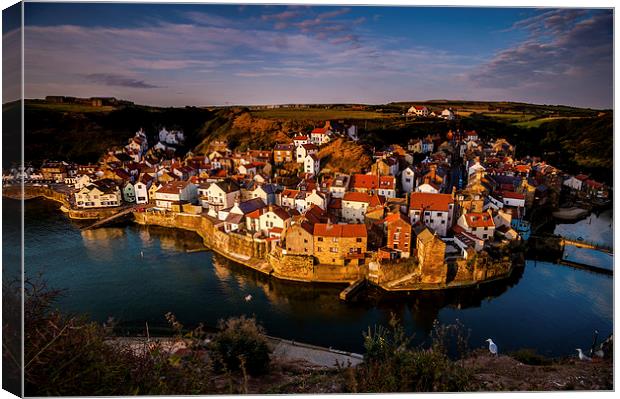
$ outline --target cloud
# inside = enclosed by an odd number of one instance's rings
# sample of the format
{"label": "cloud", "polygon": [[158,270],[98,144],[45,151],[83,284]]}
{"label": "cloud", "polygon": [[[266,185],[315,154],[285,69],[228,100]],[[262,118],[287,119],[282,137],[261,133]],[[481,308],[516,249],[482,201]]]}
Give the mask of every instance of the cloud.
{"label": "cloud", "polygon": [[260,17],[264,21],[288,21],[292,19],[294,19],[300,16],[300,12],[292,10],[289,10],[274,14],[265,14]]}
{"label": "cloud", "polygon": [[467,76],[476,86],[483,88],[508,88],[519,94],[535,93],[542,99],[550,92],[557,97],[588,104],[593,101],[599,106],[608,106],[612,104],[613,70],[613,15],[610,11],[596,12],[587,15],[583,10],[553,10],[518,22],[512,26],[528,30],[531,34],[526,40],[515,46],[499,52],[490,60],[471,71]]}
{"label": "cloud", "polygon": [[83,75],[86,80],[94,83],[109,86],[116,86],[132,88],[144,89],[148,89],[159,88],[160,86],[153,85],[137,79],[126,76],[116,74],[95,73]]}

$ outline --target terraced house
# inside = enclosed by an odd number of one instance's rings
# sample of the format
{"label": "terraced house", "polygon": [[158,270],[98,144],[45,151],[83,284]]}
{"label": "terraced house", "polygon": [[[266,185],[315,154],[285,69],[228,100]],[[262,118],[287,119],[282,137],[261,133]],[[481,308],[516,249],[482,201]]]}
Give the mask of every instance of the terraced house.
{"label": "terraced house", "polygon": [[364,265],[367,249],[367,230],[365,224],[344,224],[318,223],[314,225],[313,233],[314,247],[314,255],[321,264],[346,266],[351,265]]}
{"label": "terraced house", "polygon": [[84,208],[113,207],[121,205],[121,192],[117,185],[112,182],[99,181],[88,184],[74,194],[77,208]]}

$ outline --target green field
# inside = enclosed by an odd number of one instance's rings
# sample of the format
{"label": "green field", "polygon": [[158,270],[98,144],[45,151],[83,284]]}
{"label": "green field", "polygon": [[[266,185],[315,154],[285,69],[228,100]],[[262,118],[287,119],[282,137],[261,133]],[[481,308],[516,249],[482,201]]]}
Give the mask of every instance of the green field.
{"label": "green field", "polygon": [[482,115],[493,118],[500,119],[505,121],[518,122],[524,122],[529,121],[537,117],[537,116],[533,114],[523,113],[482,113]]}
{"label": "green field", "polygon": [[285,120],[315,120],[320,121],[333,119],[334,120],[346,119],[347,120],[382,119],[390,119],[400,116],[395,113],[383,113],[371,111],[362,111],[342,109],[301,108],[303,109],[285,108],[280,109],[274,109],[251,111],[251,114],[259,118]]}
{"label": "green field", "polygon": [[31,109],[41,109],[53,111],[64,112],[74,112],[78,113],[93,112],[109,112],[114,110],[116,108],[113,106],[106,106],[94,107],[89,105],[75,104],[51,103],[38,103],[30,102],[25,105]]}
{"label": "green field", "polygon": [[585,117],[548,117],[544,118],[536,119],[520,122],[513,125],[518,126],[524,128],[531,128],[540,127],[543,123],[564,119],[581,119]]}

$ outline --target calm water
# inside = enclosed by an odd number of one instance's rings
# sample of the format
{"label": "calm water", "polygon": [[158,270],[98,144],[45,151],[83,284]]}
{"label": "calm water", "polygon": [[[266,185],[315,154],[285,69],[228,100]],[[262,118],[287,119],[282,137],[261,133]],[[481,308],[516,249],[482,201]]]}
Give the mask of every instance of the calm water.
{"label": "calm water", "polygon": [[[32,276],[41,273],[50,286],[67,290],[57,305],[65,311],[90,314],[93,319],[103,321],[112,315],[125,331],[142,332],[147,320],[151,332],[165,332],[164,313],[171,311],[187,326],[201,322],[213,328],[219,319],[235,315],[255,315],[271,335],[352,351],[362,351],[362,332],[372,325],[387,324],[392,312],[403,320],[407,330],[415,334],[417,343],[426,340],[434,319],[449,324],[458,319],[471,329],[470,345],[476,347],[484,346],[485,338],[492,337],[503,352],[527,346],[549,355],[572,355],[575,347],[589,347],[595,328],[605,337],[613,331],[613,278],[543,262],[530,261],[507,282],[495,283],[475,289],[404,295],[388,295],[376,290],[369,291],[352,304],[338,301],[339,287],[327,285],[309,285],[275,281],[226,260],[207,251],[192,252],[202,248],[200,237],[192,233],[154,227],[128,226],[81,232],[78,224],[70,221],[58,210],[57,204],[39,200],[26,202],[26,274]],[[4,201],[3,218],[10,221],[19,215],[19,202]],[[5,222],[4,235],[5,245],[19,242],[19,230]],[[18,258],[5,246],[5,265]],[[254,296],[252,302],[243,301],[247,294]]]}

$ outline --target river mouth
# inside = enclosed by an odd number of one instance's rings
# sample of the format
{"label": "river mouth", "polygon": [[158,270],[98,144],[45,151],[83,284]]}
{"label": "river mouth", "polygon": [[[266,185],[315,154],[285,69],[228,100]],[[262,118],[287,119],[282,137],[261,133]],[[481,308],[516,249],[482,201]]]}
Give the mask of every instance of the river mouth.
{"label": "river mouth", "polygon": [[[255,316],[270,335],[355,352],[363,352],[363,333],[375,325],[388,325],[393,314],[400,319],[408,332],[415,335],[414,342],[421,344],[427,342],[435,320],[448,324],[460,321],[470,331],[470,347],[483,347],[490,336],[505,351],[528,347],[550,356],[572,355],[575,348],[591,345],[594,328],[604,337],[613,332],[613,278],[598,275],[546,262],[527,260],[524,268],[517,268],[509,279],[480,285],[476,288],[395,294],[376,289],[365,290],[350,303],[338,300],[341,285],[296,283],[276,280],[207,251],[197,233],[151,226],[123,225],[82,232],[79,226],[57,210],[58,204],[33,199],[25,204],[26,275],[42,274],[50,286],[67,290],[57,304],[62,311],[84,313],[101,323],[112,317],[116,320],[119,334],[143,335],[147,321],[151,335],[168,335],[169,331],[164,315],[170,311],[188,328],[203,322],[207,328],[215,328],[219,319],[242,315]],[[5,202],[3,206],[3,218],[8,222],[19,214],[19,201]],[[3,234],[6,245],[19,244],[19,230],[11,231],[12,223],[5,223]],[[2,252],[5,259],[20,259],[10,250]]]}

